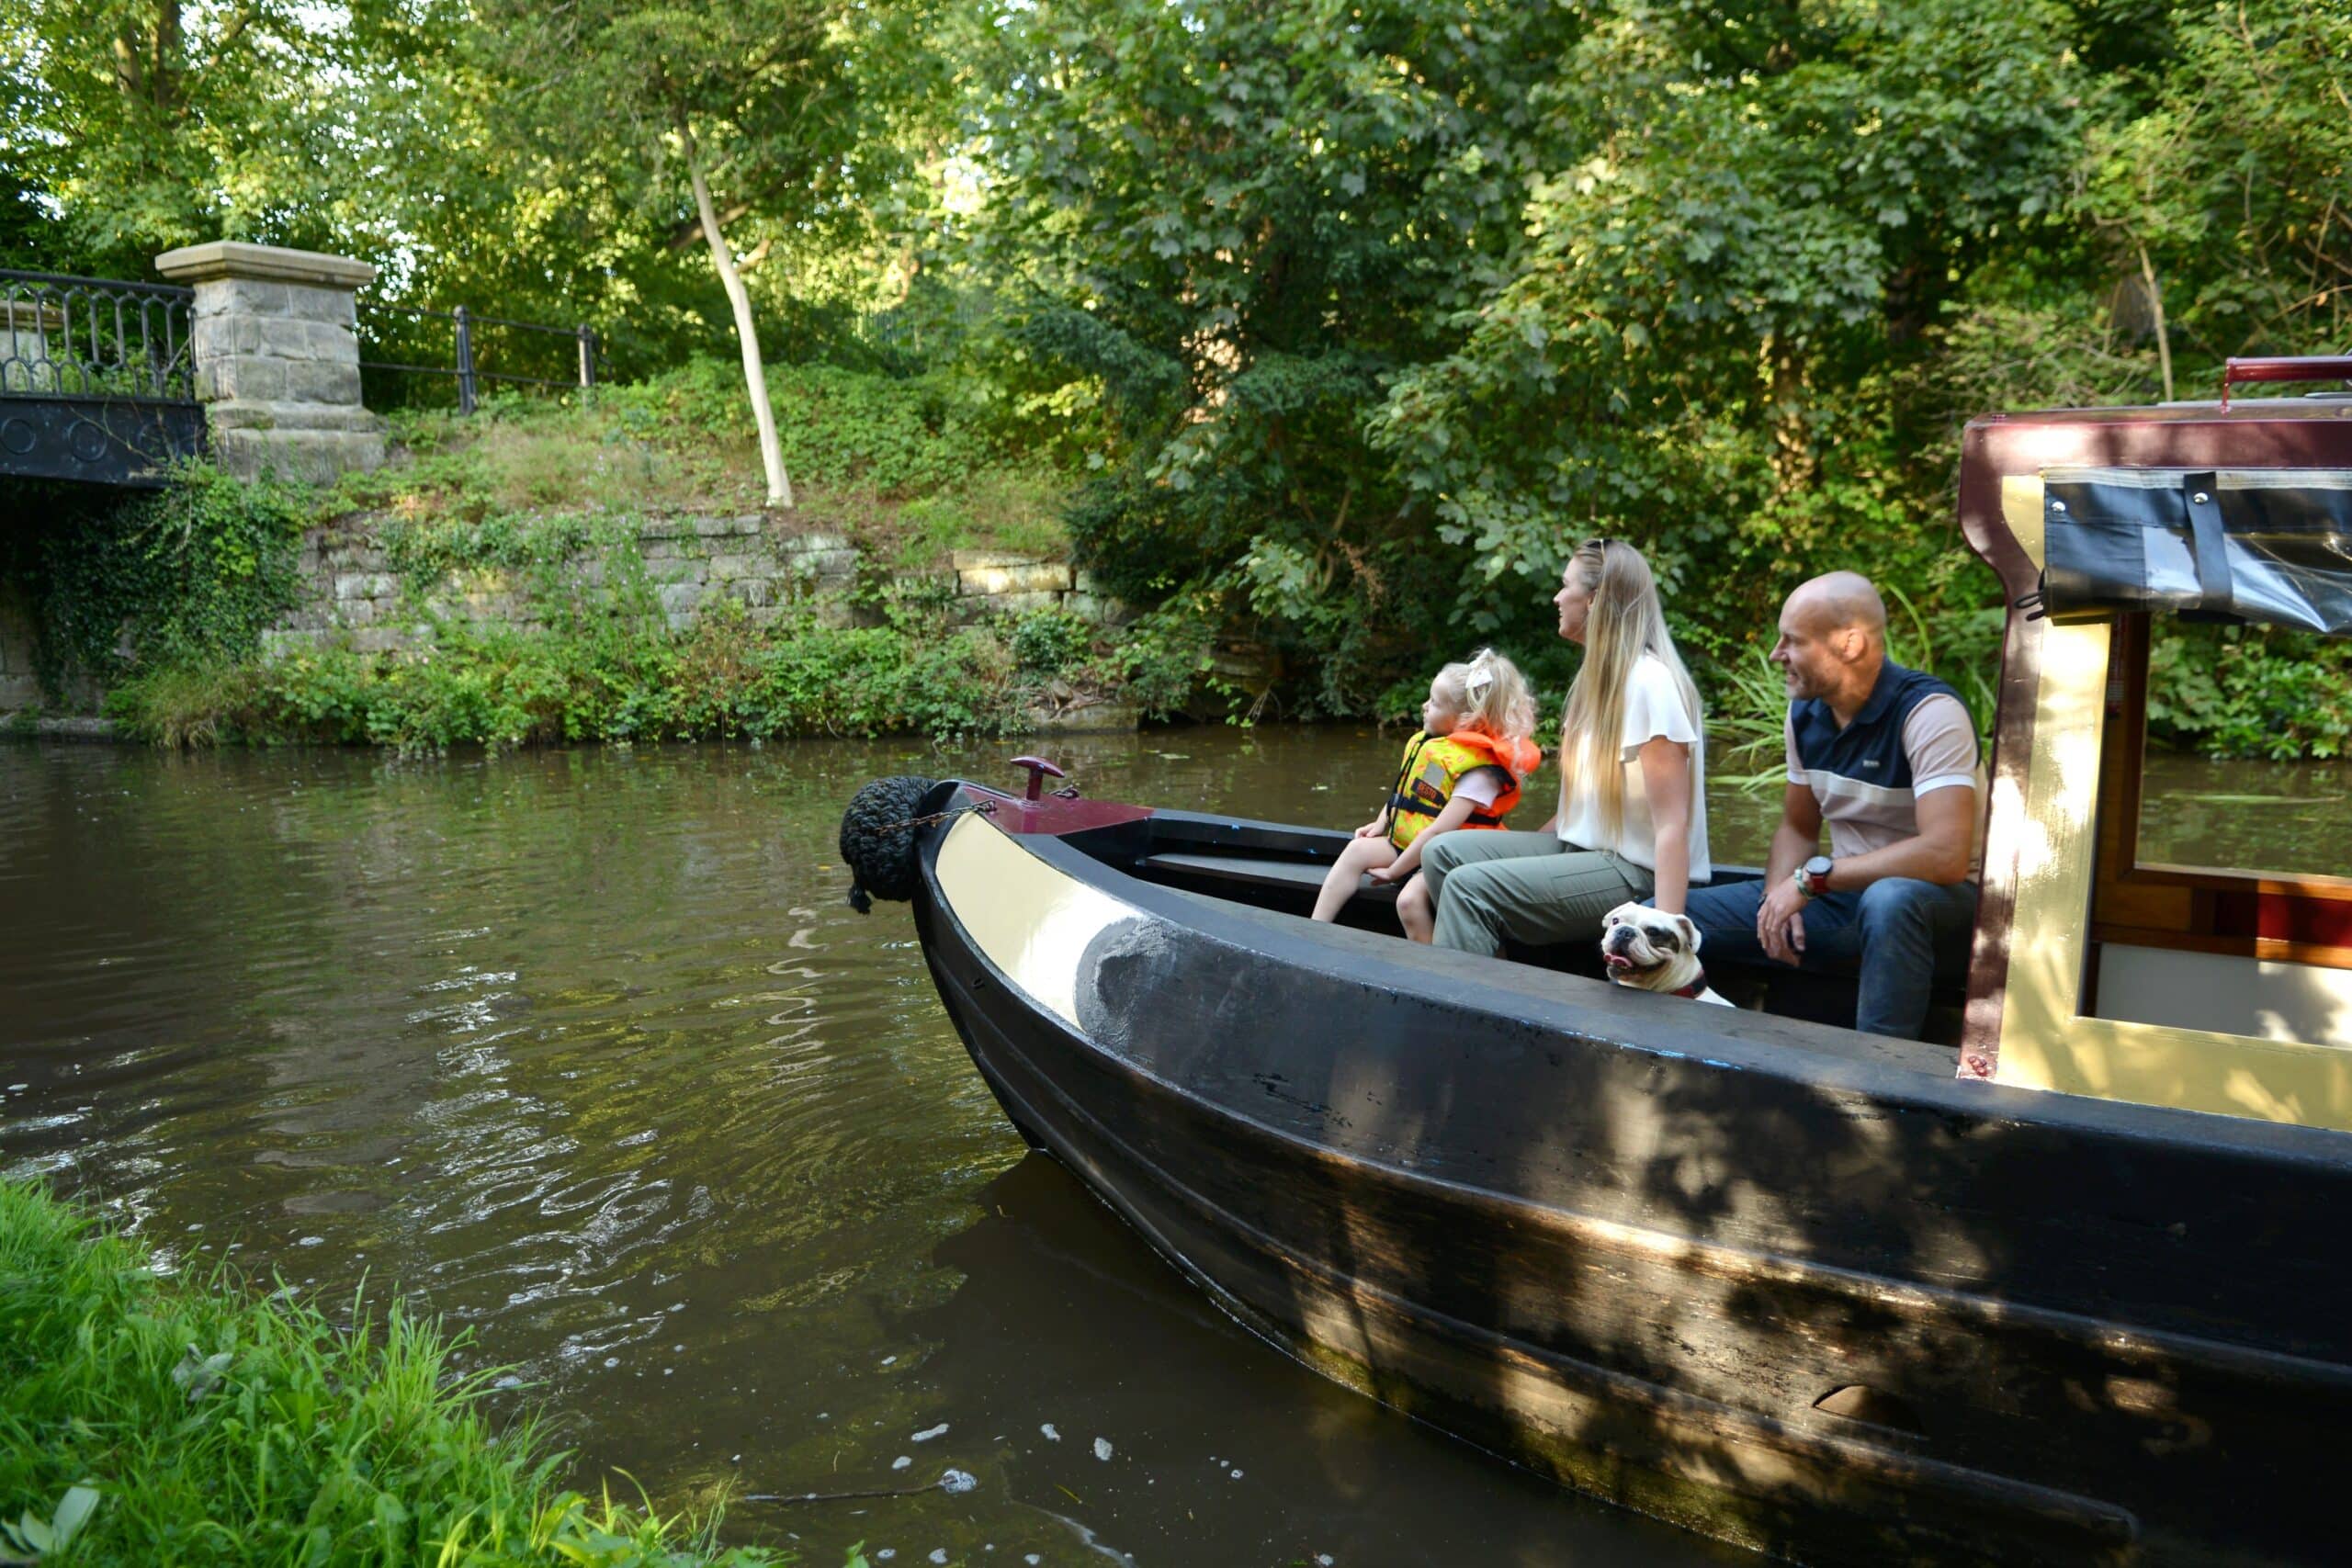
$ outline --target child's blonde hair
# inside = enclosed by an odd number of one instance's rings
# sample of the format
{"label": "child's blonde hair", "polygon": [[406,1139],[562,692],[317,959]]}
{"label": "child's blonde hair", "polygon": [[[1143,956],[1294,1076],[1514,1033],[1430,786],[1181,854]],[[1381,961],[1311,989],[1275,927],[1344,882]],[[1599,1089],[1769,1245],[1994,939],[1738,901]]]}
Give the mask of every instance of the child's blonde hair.
{"label": "child's blonde hair", "polygon": [[[1585,654],[1564,708],[1559,750],[1563,774],[1560,805],[1564,820],[1569,814],[1571,790],[1589,790],[1604,833],[1613,842],[1623,830],[1625,784],[1622,741],[1626,691],[1635,664],[1646,653],[1664,664],[1700,736],[1705,735],[1701,700],[1677,650],[1664,615],[1652,570],[1639,550],[1623,541],[1595,537],[1582,542],[1566,568],[1592,596],[1585,633]],[[1690,749],[1693,794],[1703,799],[1703,740]]]}
{"label": "child's blonde hair", "polygon": [[1448,663],[1439,672],[1432,684],[1462,717],[1464,724],[1500,738],[1531,738],[1535,727],[1535,712],[1530,685],[1513,662],[1489,647],[1480,649],[1469,661]]}

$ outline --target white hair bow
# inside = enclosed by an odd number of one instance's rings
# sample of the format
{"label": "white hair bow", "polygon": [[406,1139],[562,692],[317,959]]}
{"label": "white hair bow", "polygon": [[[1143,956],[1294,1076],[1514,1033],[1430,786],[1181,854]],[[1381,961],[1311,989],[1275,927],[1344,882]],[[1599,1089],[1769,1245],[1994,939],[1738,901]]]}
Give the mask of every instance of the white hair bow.
{"label": "white hair bow", "polygon": [[1471,702],[1476,703],[1493,684],[1496,679],[1490,657],[1482,651],[1473,661],[1464,677],[1464,692]]}

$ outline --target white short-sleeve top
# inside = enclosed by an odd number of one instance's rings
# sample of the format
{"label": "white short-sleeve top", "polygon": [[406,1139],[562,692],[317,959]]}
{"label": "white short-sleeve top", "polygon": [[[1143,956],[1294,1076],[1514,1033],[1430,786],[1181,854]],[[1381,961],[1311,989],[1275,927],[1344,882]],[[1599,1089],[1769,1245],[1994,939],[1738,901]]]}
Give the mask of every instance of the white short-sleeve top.
{"label": "white short-sleeve top", "polygon": [[1688,708],[1670,669],[1657,656],[1645,653],[1637,660],[1628,678],[1620,757],[1625,772],[1623,829],[1613,842],[1604,833],[1595,793],[1573,778],[1565,780],[1557,831],[1562,840],[1579,848],[1610,851],[1651,871],[1656,868],[1656,830],[1647,802],[1638,753],[1649,740],[1662,737],[1690,748],[1692,794],[1689,850],[1689,878],[1696,886],[1713,878],[1706,828],[1702,740],[1695,715]]}

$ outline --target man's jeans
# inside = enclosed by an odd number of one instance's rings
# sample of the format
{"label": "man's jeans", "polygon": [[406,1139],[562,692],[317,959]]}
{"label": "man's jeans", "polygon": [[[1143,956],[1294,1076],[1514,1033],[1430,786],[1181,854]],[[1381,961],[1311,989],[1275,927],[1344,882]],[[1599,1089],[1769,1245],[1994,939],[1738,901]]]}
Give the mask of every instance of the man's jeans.
{"label": "man's jeans", "polygon": [[[1833,892],[1815,897],[1802,908],[1805,942],[1799,967],[1808,972],[1860,975],[1856,1025],[1861,1031],[1910,1039],[1921,1036],[1937,973],[1958,976],[1965,971],[1978,890],[1973,883],[1941,886],[1907,878],[1884,878],[1858,893]],[[1759,880],[1690,889],[1685,911],[1702,932],[1701,962],[1770,964],[1756,933],[1757,917],[1767,885]]]}

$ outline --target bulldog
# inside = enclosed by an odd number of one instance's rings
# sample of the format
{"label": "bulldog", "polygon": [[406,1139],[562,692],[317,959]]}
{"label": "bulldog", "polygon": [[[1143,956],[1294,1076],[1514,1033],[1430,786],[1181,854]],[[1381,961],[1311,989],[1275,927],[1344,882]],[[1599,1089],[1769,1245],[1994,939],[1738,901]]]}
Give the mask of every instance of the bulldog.
{"label": "bulldog", "polygon": [[1730,1002],[1708,987],[1698,956],[1702,934],[1687,917],[1666,913],[1633,901],[1619,906],[1605,916],[1600,949],[1610,982],[1617,985],[1684,997],[1727,1007]]}

